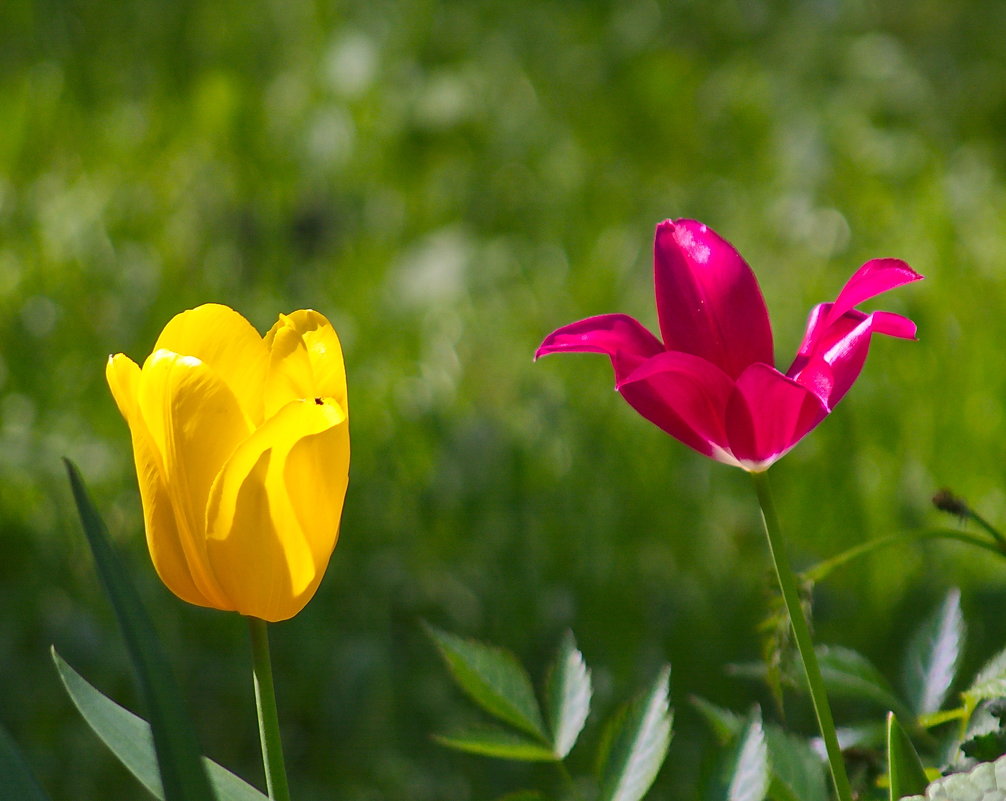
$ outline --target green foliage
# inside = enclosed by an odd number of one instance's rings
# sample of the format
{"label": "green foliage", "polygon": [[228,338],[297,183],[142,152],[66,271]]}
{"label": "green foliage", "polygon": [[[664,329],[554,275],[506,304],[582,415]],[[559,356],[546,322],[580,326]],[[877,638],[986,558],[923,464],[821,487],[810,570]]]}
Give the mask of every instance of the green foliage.
{"label": "green foliage", "polygon": [[567,632],[562,641],[558,655],[549,675],[546,686],[549,722],[554,754],[557,759],[565,758],[575,743],[587,720],[593,691],[590,676],[581,652],[576,648],[575,640],[571,632]]}
{"label": "green foliage", "polygon": [[[528,762],[562,762],[575,743],[588,718],[593,691],[589,671],[570,631],[561,640],[555,661],[549,668],[546,686],[551,738],[530,739],[524,734],[498,728],[469,729],[434,737],[440,744],[462,751],[493,757]],[[666,665],[648,690],[616,712],[606,724],[598,751],[599,797],[602,801],[639,801],[650,788],[666,756],[671,737],[673,715],[669,706],[670,667]],[[497,647],[461,638],[427,625],[428,631],[457,684],[473,701],[498,720],[526,732],[530,721],[541,717],[527,673],[513,655]]]}
{"label": "green foliage", "polygon": [[764,731],[771,776],[769,795],[778,801],[826,801],[829,797],[825,766],[818,754],[805,739],[786,732],[778,726],[766,725]]}
{"label": "green foliage", "polygon": [[556,760],[555,752],[541,743],[511,731],[486,727],[464,729],[449,734],[435,735],[434,739],[442,745],[459,750],[490,757],[530,762],[540,761],[549,762]]}
{"label": "green foliage", "polygon": [[751,718],[739,740],[735,761],[727,791],[727,801],[763,801],[769,788],[770,780],[769,756],[760,714],[756,713]]}
{"label": "green foliage", "polygon": [[817,652],[823,677],[829,693],[836,696],[870,701],[886,709],[893,709],[900,713],[907,712],[911,716],[904,703],[896,695],[888,682],[879,671],[866,657],[852,649],[836,646],[817,646]]}
{"label": "green foliage", "polygon": [[666,666],[659,674],[651,687],[627,708],[615,716],[605,739],[605,753],[601,763],[601,801],[639,801],[649,789],[663,763],[671,739],[673,715],[669,706],[670,667]]}
{"label": "green foliage", "polygon": [[469,697],[491,715],[537,738],[542,742],[548,742],[540,709],[527,673],[514,655],[504,649],[470,640],[427,626],[428,631],[456,682]]}
{"label": "green foliage", "polygon": [[902,801],[1006,801],[1006,756],[993,763],[983,763],[964,773],[958,773],[935,781],[926,789],[925,794],[907,797]]}
{"label": "green foliage", "polygon": [[888,713],[887,722],[887,758],[890,801],[897,801],[903,796],[923,792],[929,783],[922,763],[911,741],[893,713]]}
{"label": "green foliage", "polygon": [[[165,799],[153,738],[149,724],[98,691],[61,658],[54,648],[52,655],[64,687],[83,718],[123,765],[158,799]],[[220,765],[204,757],[203,762],[217,801],[266,801],[266,796]]]}
{"label": "green foliage", "polygon": [[186,717],[182,700],[155,632],[137,593],[109,542],[106,527],[90,499],[77,468],[67,460],[66,465],[77,509],[104,588],[118,619],[150,718],[154,751],[165,801],[207,801],[215,798],[202,763],[191,722]]}
{"label": "green foliage", "polygon": [[48,801],[48,797],[38,783],[8,731],[0,724],[0,776],[4,777],[0,785],[0,801]]}
{"label": "green foliage", "polygon": [[942,605],[920,626],[908,647],[903,673],[906,694],[913,712],[917,717],[932,714],[940,709],[949,692],[960,662],[965,636],[965,626],[960,604],[960,591],[955,589],[948,593]]}

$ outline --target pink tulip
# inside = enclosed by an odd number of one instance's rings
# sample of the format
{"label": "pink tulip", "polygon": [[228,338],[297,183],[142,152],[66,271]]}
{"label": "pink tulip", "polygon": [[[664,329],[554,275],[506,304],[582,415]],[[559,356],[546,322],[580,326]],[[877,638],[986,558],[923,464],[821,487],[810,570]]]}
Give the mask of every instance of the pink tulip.
{"label": "pink tulip", "polygon": [[890,289],[923,278],[901,260],[886,258],[867,261],[846,283],[834,303],[819,304],[810,314],[806,333],[793,363],[784,374],[775,368],[771,328],[763,297],[753,272],[734,247],[705,225],[693,220],[664,221],[657,226],[654,247],[655,295],[662,342],[634,318],[619,313],[596,316],[557,329],[544,340],[534,358],[558,352],[586,352],[607,354],[613,364],[617,389],[638,413],[689,447],[716,460],[754,472],[764,471],[792,448],[831,412],[858,377],[866,358],[872,333],[914,340],[917,326],[904,316],[882,311],[866,313],[853,308],[859,303]]}

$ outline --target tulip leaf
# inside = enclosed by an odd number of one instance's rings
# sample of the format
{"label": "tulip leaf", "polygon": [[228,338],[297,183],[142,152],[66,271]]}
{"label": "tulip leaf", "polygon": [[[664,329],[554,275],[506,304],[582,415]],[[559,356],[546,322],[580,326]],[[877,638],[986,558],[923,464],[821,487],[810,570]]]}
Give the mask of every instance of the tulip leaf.
{"label": "tulip leaf", "polygon": [[992,762],[982,763],[966,773],[957,773],[935,780],[926,788],[925,793],[906,797],[901,801],[1006,801],[1006,756]]}
{"label": "tulip leaf", "polygon": [[435,735],[434,740],[442,745],[458,750],[498,758],[530,762],[552,762],[558,760],[551,748],[525,736],[509,730],[485,727],[487,728],[467,729],[445,735]]}
{"label": "tulip leaf", "polygon": [[610,725],[605,738],[600,801],[639,801],[650,788],[665,758],[672,734],[673,714],[669,706],[670,665],[666,665],[660,672],[651,687],[640,697],[623,710]]}
{"label": "tulip leaf", "polygon": [[818,646],[816,650],[822,675],[827,689],[831,695],[871,701],[889,710],[894,710],[901,718],[914,719],[912,712],[907,706],[895,693],[881,673],[861,654],[851,649],[833,646]]}
{"label": "tulip leaf", "polygon": [[768,748],[760,714],[756,709],[741,737],[736,752],[736,756],[727,790],[727,801],[763,801],[768,791],[771,777]]}
{"label": "tulip leaf", "polygon": [[807,740],[788,733],[776,726],[767,725],[764,730],[771,775],[769,791],[770,796],[781,801],[828,801],[829,795],[824,763]]}
{"label": "tulip leaf", "polygon": [[941,605],[920,627],[911,640],[906,655],[906,661],[903,672],[908,700],[916,717],[931,714],[939,710],[947,696],[958,669],[965,636],[965,625],[960,604],[960,590],[954,589],[949,592]]}
{"label": "tulip leaf", "polygon": [[896,801],[906,795],[924,792],[929,783],[924,767],[913,744],[893,713],[887,713],[887,748],[889,783],[889,801]]}
{"label": "tulip leaf", "polygon": [[556,759],[563,759],[571,750],[584,726],[589,713],[592,694],[591,674],[585,664],[582,653],[578,650],[572,632],[567,632],[562,641],[557,659],[551,669],[546,686],[546,693],[553,752]]}
{"label": "tulip leaf", "polygon": [[0,778],[0,801],[50,801],[26,763],[20,750],[6,728],[0,725]]}
{"label": "tulip leaf", "polygon": [[540,709],[527,673],[514,656],[506,650],[451,634],[428,625],[427,629],[456,682],[469,697],[491,715],[537,738],[543,743],[549,743]]}
{"label": "tulip leaf", "polygon": [[[147,722],[104,695],[72,668],[53,648],[52,655],[58,672],[68,694],[82,716],[98,736],[128,770],[157,798],[164,799],[150,727]],[[209,779],[219,801],[267,801],[267,796],[247,782],[214,761],[202,757]]]}
{"label": "tulip leaf", "polygon": [[105,525],[91,502],[78,470],[72,462],[65,460],[75,501],[103,585],[118,619],[136,675],[143,701],[150,716],[153,741],[166,801],[204,801],[215,798],[202,763],[197,742],[183,709],[180,692],[168,667],[167,660],[137,593],[109,542]]}

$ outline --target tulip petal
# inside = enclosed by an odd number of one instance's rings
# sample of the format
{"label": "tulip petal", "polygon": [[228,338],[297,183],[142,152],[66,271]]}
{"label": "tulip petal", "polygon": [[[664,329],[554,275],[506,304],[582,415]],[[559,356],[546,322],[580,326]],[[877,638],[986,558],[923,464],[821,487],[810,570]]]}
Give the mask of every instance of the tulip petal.
{"label": "tulip petal", "polygon": [[766,469],[795,445],[813,428],[827,416],[828,409],[811,389],[788,377],[766,364],[751,364],[739,378],[727,407],[726,424],[731,451],[742,467],[750,471],[759,472]]}
{"label": "tulip petal", "polygon": [[762,294],[753,272],[734,247],[705,225],[693,220],[667,220],[657,226],[654,248],[654,269],[656,302],[661,333],[666,349],[693,354],[715,364],[732,379],[738,377],[746,366],[755,362],[774,364],[771,326]]}
{"label": "tulip petal", "polygon": [[272,341],[279,329],[288,328],[299,334],[307,350],[315,382],[311,395],[303,397],[319,396],[332,398],[347,410],[347,396],[346,373],[341,343],[335,329],[324,315],[312,309],[294,311],[287,315],[280,315],[280,319],[265,336],[266,344],[273,348]]}
{"label": "tulip petal", "polygon": [[345,368],[340,341],[334,329],[324,316],[314,310],[300,310],[287,315],[283,315],[265,336],[265,342],[270,354],[265,393],[265,416],[269,417],[292,400],[320,397],[333,398],[343,409],[347,409],[347,390]]}
{"label": "tulip petal", "polygon": [[165,327],[154,346],[154,351],[161,349],[185,356],[193,356],[210,366],[230,389],[239,402],[244,413],[254,425],[262,420],[262,388],[268,362],[268,350],[254,327],[241,315],[229,307],[219,304],[205,304],[174,316]]}
{"label": "tulip petal", "polygon": [[804,354],[805,346],[786,375],[809,387],[811,376],[827,369],[833,380],[825,400],[829,408],[833,408],[849,390],[861,372],[867,356],[872,335],[878,333],[901,338],[913,339],[916,332],[916,325],[907,318],[893,313],[880,311],[867,314],[857,310],[848,311],[825,328],[818,321],[830,318],[829,304],[823,304],[812,315],[805,340],[812,347]]}
{"label": "tulip petal", "polygon": [[660,342],[654,335],[635,319],[625,314],[606,314],[588,318],[559,328],[547,336],[535,353],[535,359],[554,353],[599,353],[609,356],[618,382],[624,379],[647,359],[665,351]]}
{"label": "tulip petal", "polygon": [[[290,503],[313,554],[315,566],[313,577],[301,594],[306,599],[311,596],[322,577],[338,537],[343,505],[348,485],[350,456],[349,427],[346,418],[333,415],[330,419],[331,426],[317,433],[302,437],[290,449],[285,462],[283,480]],[[332,398],[326,402],[341,410]]]}
{"label": "tulip petal", "polygon": [[193,582],[179,539],[178,530],[170,498],[164,482],[160,457],[151,439],[142,415],[137,413],[137,398],[141,374],[139,366],[122,353],[109,358],[106,368],[106,378],[114,398],[129,426],[144,518],[147,545],[156,571],[163,582],[174,594],[187,602],[202,606],[211,606]]}
{"label": "tulip petal", "polygon": [[[285,620],[300,611],[313,594],[325,570],[337,534],[348,464],[348,442],[346,414],[332,398],[319,403],[312,400],[290,402],[236,449],[213,484],[207,509],[207,546],[210,562],[223,588],[238,612],[270,621]],[[293,496],[288,491],[291,482],[308,482]],[[308,477],[307,471],[321,467],[331,475]],[[323,525],[330,528],[316,543],[311,539]],[[317,517],[306,525],[300,522],[311,514]],[[328,437],[328,432],[338,427],[344,430]]]}
{"label": "tulip petal", "polygon": [[862,302],[889,290],[914,281],[921,280],[922,276],[915,272],[903,261],[891,258],[872,259],[861,266],[847,282],[830,308],[828,319],[829,324],[833,322]]}
{"label": "tulip petal", "polygon": [[702,454],[723,461],[731,461],[723,458],[727,445],[725,418],[727,403],[733,389],[733,381],[717,366],[699,357],[686,353],[672,351],[658,354],[645,362],[617,386],[620,393],[638,413],[680,441]]}
{"label": "tulip petal", "polygon": [[162,457],[164,482],[170,496],[178,527],[180,543],[196,587],[215,608],[232,609],[209,567],[206,555],[205,532],[205,510],[211,487],[219,469],[251,431],[233,393],[214,370],[193,356],[184,356],[164,350],[157,350],[146,360],[141,374],[138,406],[142,411],[154,446]]}

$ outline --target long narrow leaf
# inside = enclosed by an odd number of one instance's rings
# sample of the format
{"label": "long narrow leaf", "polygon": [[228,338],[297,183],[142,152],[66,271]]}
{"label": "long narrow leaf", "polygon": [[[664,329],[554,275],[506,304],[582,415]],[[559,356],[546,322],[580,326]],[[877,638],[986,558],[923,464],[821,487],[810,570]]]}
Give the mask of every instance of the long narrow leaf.
{"label": "long narrow leaf", "polygon": [[568,632],[563,639],[557,659],[550,672],[546,691],[553,751],[556,759],[563,759],[571,750],[584,726],[589,713],[592,694],[590,671],[586,666],[582,654],[577,648],[572,633]]}
{"label": "long narrow leaf", "polygon": [[650,788],[665,758],[671,737],[673,716],[669,706],[670,666],[664,666],[650,689],[630,707],[618,720],[617,727],[608,738],[610,743],[602,775],[601,801],[639,801]]}
{"label": "long narrow leaf", "polygon": [[74,497],[86,536],[95,559],[97,570],[120,625],[150,720],[154,744],[166,801],[204,801],[215,798],[204,769],[195,736],[183,710],[181,696],[168,667],[166,658],[157,639],[151,622],[141,604],[140,599],[108,541],[105,525],[91,502],[77,468],[69,460],[65,460]]}
{"label": "long narrow leaf", "polygon": [[[164,799],[150,725],[100,692],[63,660],[53,648],[52,656],[61,679],[72,701],[91,728],[127,769],[157,798]],[[267,796],[217,763],[203,757],[210,781],[220,801],[268,801]]]}
{"label": "long narrow leaf", "polygon": [[527,673],[514,656],[506,650],[463,638],[427,625],[427,630],[437,646],[452,675],[460,687],[471,699],[496,718],[534,736],[544,743],[549,743],[539,706]]}
{"label": "long narrow leaf", "polygon": [[898,801],[904,796],[924,793],[929,782],[920,759],[911,741],[893,713],[888,713],[887,722],[887,747],[889,782],[889,801]]}
{"label": "long narrow leaf", "polygon": [[903,673],[909,701],[916,717],[931,714],[938,711],[946,698],[957,672],[965,636],[965,625],[960,604],[960,590],[952,589],[935,613],[925,620],[913,637],[907,650],[905,667]]}
{"label": "long narrow leaf", "polygon": [[49,801],[48,797],[38,783],[13,739],[4,727],[0,724],[0,801]]}

